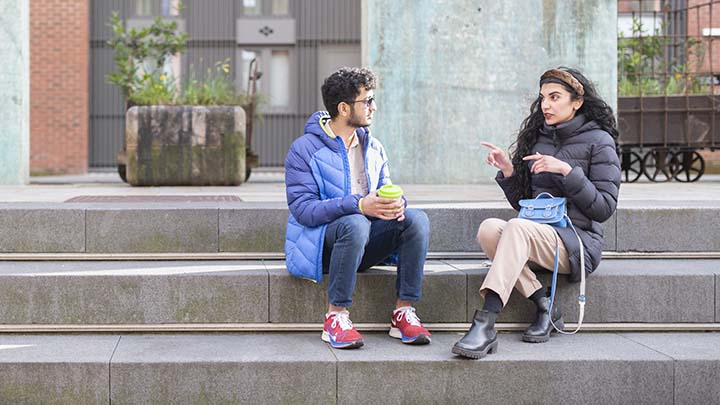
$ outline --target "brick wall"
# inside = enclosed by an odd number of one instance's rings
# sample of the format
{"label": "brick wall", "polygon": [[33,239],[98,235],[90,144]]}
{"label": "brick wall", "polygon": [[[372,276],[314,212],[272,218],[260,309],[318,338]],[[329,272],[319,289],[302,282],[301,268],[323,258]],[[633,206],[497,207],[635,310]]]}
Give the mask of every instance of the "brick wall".
{"label": "brick wall", "polygon": [[720,31],[720,1],[716,0],[688,0],[688,35],[700,39],[703,44],[705,54],[701,64],[695,64],[698,71],[702,73],[709,73],[720,74],[720,32],[715,33],[715,36],[703,36],[703,29],[712,28]]}
{"label": "brick wall", "polygon": [[30,85],[31,89],[30,100],[30,168],[32,173],[38,174],[61,173],[85,173],[88,167],[89,71],[89,0],[31,0],[30,5]]}

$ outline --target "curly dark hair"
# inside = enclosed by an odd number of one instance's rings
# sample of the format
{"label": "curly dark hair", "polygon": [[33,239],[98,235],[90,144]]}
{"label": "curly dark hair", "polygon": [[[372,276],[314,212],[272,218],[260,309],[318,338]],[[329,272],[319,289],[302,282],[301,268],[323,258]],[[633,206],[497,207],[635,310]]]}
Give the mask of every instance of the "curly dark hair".
{"label": "curly dark hair", "polygon": [[343,67],[331,74],[324,82],[321,88],[323,102],[331,117],[334,118],[338,115],[338,104],[342,102],[350,103],[360,94],[361,88],[368,90],[375,89],[377,82],[375,74],[368,68]]}
{"label": "curly dark hair", "polygon": [[[583,99],[583,103],[576,114],[583,115],[587,121],[594,120],[605,131],[611,135],[617,145],[618,132],[615,117],[611,107],[600,98],[592,82],[579,71],[575,69],[563,67],[557,69],[569,73],[581,84],[585,94],[581,97],[571,85],[556,77],[545,77],[539,82],[540,87],[547,83],[557,83],[562,85],[571,95],[572,100]],[[528,165],[522,158],[530,154],[538,139],[539,133],[545,122],[540,105],[542,101],[540,95],[530,106],[530,115],[523,120],[517,139],[511,146],[511,152],[510,156],[513,164],[514,175],[519,177],[522,194],[522,198],[532,198],[531,175]]]}

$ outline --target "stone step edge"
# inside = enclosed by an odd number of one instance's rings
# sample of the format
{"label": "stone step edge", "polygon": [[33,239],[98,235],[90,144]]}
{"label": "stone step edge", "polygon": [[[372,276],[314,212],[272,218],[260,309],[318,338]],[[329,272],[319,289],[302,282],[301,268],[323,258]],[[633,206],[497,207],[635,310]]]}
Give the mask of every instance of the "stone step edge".
{"label": "stone step edge", "polygon": [[[181,324],[33,324],[29,325],[19,324],[0,324],[0,333],[97,333],[120,332],[136,333],[201,332],[316,332],[322,330],[323,325],[319,323],[213,323]],[[581,332],[714,332],[720,331],[720,322],[716,323],[583,323]],[[426,328],[434,332],[463,332],[469,329],[471,323],[425,323]],[[388,323],[353,323],[359,331],[385,331],[389,329]],[[529,323],[497,323],[495,328],[499,331],[523,331],[528,327]],[[573,331],[576,327],[577,323],[565,323],[565,331]]]}
{"label": "stone step edge", "polygon": [[[210,252],[206,253],[0,253],[0,261],[195,261],[218,260],[285,260],[285,253],[277,252]],[[713,251],[701,252],[631,252],[603,251],[602,256],[603,260],[624,259],[720,259],[720,252]],[[480,252],[428,252],[427,260],[487,259],[487,256]]]}

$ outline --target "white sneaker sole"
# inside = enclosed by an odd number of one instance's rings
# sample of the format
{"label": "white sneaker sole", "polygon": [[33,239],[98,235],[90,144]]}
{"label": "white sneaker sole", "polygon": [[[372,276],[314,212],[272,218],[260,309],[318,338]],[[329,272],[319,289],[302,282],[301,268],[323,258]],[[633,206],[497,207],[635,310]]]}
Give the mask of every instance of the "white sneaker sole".
{"label": "white sneaker sole", "polygon": [[338,344],[337,342],[332,341],[328,332],[323,330],[321,337],[322,341],[329,343],[333,348],[342,349],[349,349],[362,347],[364,344],[364,340],[362,339],[352,342]]}
{"label": "white sneaker sole", "polygon": [[407,338],[403,336],[399,328],[391,327],[389,332],[389,336],[399,339],[405,344],[427,344],[431,342],[431,338],[425,334],[421,334],[413,338]]}

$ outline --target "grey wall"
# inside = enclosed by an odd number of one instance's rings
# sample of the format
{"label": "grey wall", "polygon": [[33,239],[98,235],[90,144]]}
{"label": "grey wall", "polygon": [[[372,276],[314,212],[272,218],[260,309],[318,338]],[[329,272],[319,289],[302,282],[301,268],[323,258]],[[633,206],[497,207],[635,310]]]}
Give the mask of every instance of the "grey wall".
{"label": "grey wall", "polygon": [[478,143],[483,139],[506,148],[512,142],[538,91],[537,81],[544,70],[561,65],[578,67],[597,84],[600,93],[612,106],[616,105],[617,0],[520,0],[513,2],[489,0],[439,0],[424,2],[405,0],[366,0],[363,20],[364,58],[380,77],[380,86],[377,91],[378,109],[373,130],[389,151],[392,178],[399,183],[480,183],[492,181],[495,171],[484,163],[486,152]]}

